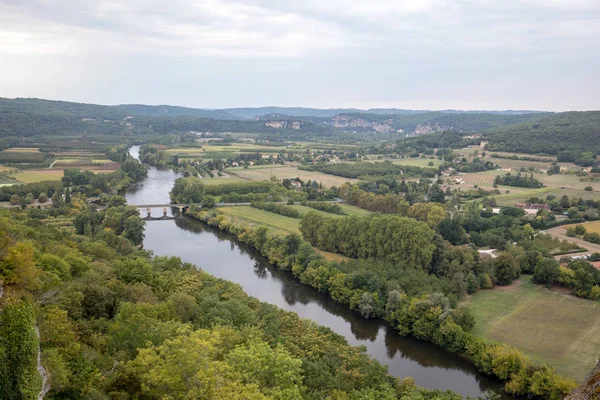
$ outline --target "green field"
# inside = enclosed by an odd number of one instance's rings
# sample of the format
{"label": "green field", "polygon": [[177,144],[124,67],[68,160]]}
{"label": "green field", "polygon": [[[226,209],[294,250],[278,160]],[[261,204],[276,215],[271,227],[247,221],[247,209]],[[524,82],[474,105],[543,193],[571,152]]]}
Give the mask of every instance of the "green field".
{"label": "green field", "polygon": [[41,170],[23,170],[13,174],[11,174],[12,177],[23,183],[31,183],[45,181],[54,181],[61,180],[64,174],[62,169],[45,169]]}
{"label": "green field", "polygon": [[310,211],[316,211],[321,213],[324,215],[331,217],[342,217],[346,216],[359,215],[359,216],[364,215],[371,214],[371,212],[367,210],[362,209],[358,207],[346,204],[342,203],[338,204],[346,213],[346,215],[339,215],[316,210],[307,206],[303,206],[298,204],[289,206],[299,211],[303,215]]}
{"label": "green field", "polygon": [[247,206],[233,206],[231,207],[218,207],[217,209],[227,215],[233,216],[236,221],[245,223],[251,226],[265,226],[275,233],[299,233],[299,219],[292,218]]}
{"label": "green field", "polygon": [[[404,159],[389,159],[393,164],[402,165],[413,166],[427,168],[437,168],[442,162],[436,158],[437,159],[421,158],[406,158]],[[428,165],[432,161],[433,166]],[[375,161],[380,161],[379,159]]]}
{"label": "green field", "polygon": [[231,174],[247,180],[269,180],[271,176],[275,176],[278,180],[287,179],[299,178],[304,181],[310,180],[320,182],[326,187],[335,186],[339,187],[346,182],[357,182],[358,180],[323,173],[315,171],[307,171],[301,170],[294,166],[288,165],[283,166],[266,166],[263,168],[246,169],[242,168],[231,168],[226,171]]}
{"label": "green field", "polygon": [[232,183],[244,182],[246,180],[244,180],[232,175],[219,177],[215,175],[214,179],[208,176],[202,179],[202,183],[206,185],[216,185]]}
{"label": "green field", "polygon": [[507,287],[498,287],[488,290],[481,290],[473,295],[470,300],[470,307],[476,319],[475,334],[495,342],[511,344],[524,352],[536,363],[546,363],[556,368],[559,373],[581,381],[595,365],[599,355],[600,343],[600,302],[587,300],[574,297],[559,289],[551,290],[531,282],[531,276],[523,275],[520,280]]}
{"label": "green field", "polygon": [[11,153],[13,152],[18,153],[34,153],[39,152],[39,148],[23,148],[13,147],[15,148],[11,148],[4,150],[4,152]]}

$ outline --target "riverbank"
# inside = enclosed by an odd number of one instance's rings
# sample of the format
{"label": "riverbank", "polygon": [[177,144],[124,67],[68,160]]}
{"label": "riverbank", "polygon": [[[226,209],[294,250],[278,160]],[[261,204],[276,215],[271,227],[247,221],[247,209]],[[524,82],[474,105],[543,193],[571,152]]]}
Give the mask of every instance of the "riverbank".
{"label": "riverbank", "polygon": [[[419,339],[429,341],[470,359],[480,372],[497,377],[506,382],[505,389],[510,393],[517,395],[526,394],[546,398],[561,398],[577,385],[572,381],[558,376],[551,368],[534,366],[528,359],[517,350],[506,345],[491,344],[470,334],[451,321],[440,323],[435,313],[429,323],[428,333],[415,330],[417,325],[425,323],[429,318],[426,310],[424,314],[413,314],[410,327],[398,325],[399,314],[387,313],[384,317],[394,328],[398,327],[402,335],[413,335]],[[219,229],[231,233],[239,240],[252,246],[268,259],[270,263],[283,270],[289,270],[299,280],[330,296],[334,300],[367,317],[364,306],[365,291],[344,286],[346,275],[323,260],[317,261],[319,257],[308,252],[307,248],[299,252],[300,243],[292,254],[285,250],[289,245],[281,235],[268,236],[265,230],[236,225],[235,221],[217,213],[199,212],[193,217]],[[401,301],[414,312],[421,307],[419,303],[431,302],[433,298],[405,298]],[[505,365],[510,359],[517,362],[510,367]],[[313,261],[309,267],[306,258],[309,262]],[[387,300],[382,298],[384,305]]]}

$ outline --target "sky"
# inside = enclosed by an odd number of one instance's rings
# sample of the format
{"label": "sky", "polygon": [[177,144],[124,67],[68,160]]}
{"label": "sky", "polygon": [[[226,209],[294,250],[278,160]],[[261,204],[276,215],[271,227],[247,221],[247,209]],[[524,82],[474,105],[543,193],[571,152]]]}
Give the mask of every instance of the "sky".
{"label": "sky", "polygon": [[103,104],[144,103],[210,108],[269,106],[297,106],[327,108],[485,109],[600,110],[600,0],[208,0],[0,0],[0,97],[33,97]]}

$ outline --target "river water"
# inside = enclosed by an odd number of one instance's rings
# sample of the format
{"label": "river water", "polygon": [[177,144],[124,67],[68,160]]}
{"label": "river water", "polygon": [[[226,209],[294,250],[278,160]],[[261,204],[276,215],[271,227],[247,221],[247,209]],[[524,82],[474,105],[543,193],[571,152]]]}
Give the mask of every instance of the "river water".
{"label": "river water", "polygon": [[[381,320],[366,320],[344,306],[334,302],[328,296],[300,283],[288,272],[280,271],[271,265],[258,253],[244,244],[238,242],[231,236],[188,217],[180,217],[172,220],[148,221],[144,247],[158,255],[178,256],[184,261],[193,263],[212,275],[240,284],[246,293],[250,295],[328,327],[346,338],[351,345],[364,345],[370,355],[388,366],[391,374],[401,377],[412,377],[419,386],[434,389],[451,390],[465,396],[478,396],[486,391],[501,392],[501,383],[477,371],[471,362],[431,344],[410,338],[401,337]],[[126,196],[129,204],[169,204],[169,192],[178,174],[170,170],[160,170],[151,166],[147,179],[127,191]],[[129,151],[134,157],[138,156],[139,147],[135,146]],[[156,217],[162,215],[162,210],[157,209],[152,212]]]}

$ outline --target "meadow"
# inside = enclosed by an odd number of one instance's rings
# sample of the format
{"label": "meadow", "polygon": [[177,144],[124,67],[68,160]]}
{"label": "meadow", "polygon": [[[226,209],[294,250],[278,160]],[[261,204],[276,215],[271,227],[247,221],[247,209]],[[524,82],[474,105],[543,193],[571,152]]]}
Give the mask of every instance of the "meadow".
{"label": "meadow", "polygon": [[226,171],[231,174],[247,180],[268,180],[271,176],[275,176],[278,180],[287,179],[299,178],[304,181],[316,181],[323,184],[326,187],[335,186],[339,187],[346,182],[357,182],[357,179],[346,178],[314,171],[307,171],[301,170],[294,166],[288,165],[282,166],[263,166],[263,168],[251,168],[247,169],[241,168],[231,168]]}
{"label": "meadow", "polygon": [[323,214],[330,217],[340,217],[356,215],[360,216],[364,215],[371,214],[371,212],[367,210],[354,206],[342,203],[337,204],[343,209],[346,215],[339,215],[316,210],[307,206],[300,205],[298,204],[289,206],[299,211],[303,215],[310,211],[315,211]]}
{"label": "meadow", "polygon": [[266,226],[271,231],[278,234],[285,233],[299,233],[299,219],[292,218],[247,206],[234,206],[230,207],[217,207],[218,211],[222,212],[227,215],[233,216],[236,221],[252,226]]}
{"label": "meadow", "polygon": [[[423,158],[404,158],[402,159],[384,159],[388,160],[394,164],[401,165],[413,166],[425,168],[437,167],[441,165],[442,161],[436,158],[435,159]],[[433,166],[428,164],[433,162]],[[382,161],[380,160],[373,160],[376,161]]]}
{"label": "meadow", "polygon": [[489,340],[501,343],[507,343],[520,349],[536,363],[546,363],[556,368],[559,373],[581,381],[586,376],[596,363],[598,356],[597,350],[600,346],[600,302],[575,297],[560,289],[550,289],[531,283],[531,276],[524,275],[510,286],[479,291],[470,297],[469,305],[476,321],[474,333]]}

